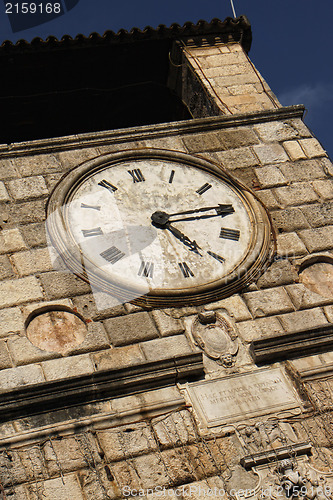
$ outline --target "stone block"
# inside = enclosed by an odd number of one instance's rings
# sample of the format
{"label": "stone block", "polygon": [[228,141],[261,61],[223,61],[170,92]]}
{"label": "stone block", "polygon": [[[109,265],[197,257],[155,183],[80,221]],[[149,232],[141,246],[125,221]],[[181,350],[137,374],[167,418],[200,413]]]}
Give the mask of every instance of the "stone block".
{"label": "stone block", "polygon": [[228,86],[228,90],[231,95],[239,95],[246,94],[257,93],[258,91],[254,84],[245,84],[241,85],[236,85]]}
{"label": "stone block", "polygon": [[205,57],[200,57],[200,64],[202,68],[220,67],[227,66],[234,64],[244,64],[247,60],[245,54],[241,52],[235,52],[231,53],[229,52],[222,54],[218,54]]}
{"label": "stone block", "polygon": [[221,312],[225,312],[232,317],[237,321],[242,321],[246,320],[251,319],[251,315],[242,298],[239,295],[235,294],[228,298],[204,305],[204,310],[220,310]]}
{"label": "stone block", "polygon": [[[209,56],[219,54],[221,54],[220,48],[218,46],[212,47],[214,46],[208,47],[210,46],[202,48],[200,47],[192,47],[188,49],[188,51],[190,55],[195,57],[204,56]],[[228,51],[226,52],[229,52],[229,48]]]}
{"label": "stone block", "polygon": [[[168,500],[180,500],[180,496],[176,492],[174,489],[166,489],[162,491],[164,492],[163,493]],[[155,488],[151,488],[151,493],[149,489],[147,491],[146,500],[156,500],[161,498],[161,491],[157,490],[156,492]]]}
{"label": "stone block", "polygon": [[43,273],[40,277],[41,282],[47,298],[49,300],[53,300],[58,298],[67,297],[71,297],[82,294],[89,293],[90,291],[90,286],[85,282],[70,272],[65,273],[54,271],[52,272]]}
{"label": "stone block", "polygon": [[28,338],[12,335],[8,340],[8,347],[11,354],[13,360],[16,366],[25,365],[58,357],[60,355],[54,352],[49,352],[38,348],[31,343]]}
{"label": "stone block", "polygon": [[56,155],[62,165],[63,169],[68,170],[86,161],[98,156],[99,152],[97,148],[81,148],[80,149],[61,152]]}
{"label": "stone block", "polygon": [[6,202],[10,200],[9,195],[5,186],[3,182],[1,180],[0,182],[0,202]]}
{"label": "stone block", "polygon": [[1,340],[0,343],[0,370],[4,370],[3,369],[12,367],[12,362],[7,348],[7,344],[6,341]]}
{"label": "stone block", "polygon": [[279,316],[279,318],[284,329],[288,332],[292,332],[300,330],[304,330],[324,325],[328,323],[326,318],[323,312],[320,308],[313,308],[311,309],[303,310],[290,313]]}
{"label": "stone block", "polygon": [[85,338],[83,342],[76,347],[69,350],[68,353],[70,355],[98,351],[102,349],[106,349],[110,346],[110,342],[108,337],[102,324],[97,322],[92,322],[87,324],[88,330]]}
{"label": "stone block", "polygon": [[310,181],[317,178],[323,178],[324,174],[323,170],[318,160],[303,160],[301,161],[296,161],[292,163],[288,162],[282,163],[279,167],[285,178],[289,181],[293,182]]}
{"label": "stone block", "polygon": [[[192,482],[181,487],[181,490],[185,498],[189,500],[201,500],[206,497],[212,500],[220,500],[226,496],[225,490],[225,486],[222,480],[223,479],[219,479],[219,486],[216,486],[216,483],[213,483],[212,478],[205,478],[204,480]],[[239,488],[237,490],[235,487],[235,492],[242,489],[239,484]],[[245,487],[244,490],[249,489]]]}
{"label": "stone block", "polygon": [[329,225],[333,225],[333,202],[326,202],[324,203],[311,205],[302,207],[301,209],[307,220],[312,227],[317,227]]}
{"label": "stone block", "polygon": [[286,287],[286,290],[297,310],[298,309],[307,309],[313,307],[320,306],[331,303],[332,299],[327,298],[309,290],[303,283],[296,283]]}
{"label": "stone block", "polygon": [[[223,95],[223,104],[226,104],[230,108],[234,107],[236,108],[249,105],[252,107],[252,111],[259,110],[261,110],[261,105],[268,100],[268,96],[262,93],[260,94],[251,94],[247,93],[236,96]],[[221,89],[217,89],[218,93],[219,93],[225,89],[224,85]],[[228,77],[232,79],[237,77]]]}
{"label": "stone block", "polygon": [[283,333],[283,329],[277,317],[271,317],[263,318],[247,321],[241,323],[237,323],[237,329],[240,335],[244,341],[248,342],[252,342],[253,340],[257,340],[261,338],[266,337],[277,335]]}
{"label": "stone block", "polygon": [[193,153],[197,152],[216,151],[225,149],[223,145],[220,137],[217,132],[207,132],[205,133],[197,134],[193,134],[183,137],[183,141],[188,152]]}
{"label": "stone block", "polygon": [[175,484],[182,484],[186,482],[192,481],[196,478],[193,472],[193,466],[191,467],[183,451],[178,449],[176,450],[166,450],[158,454],[152,454],[134,458],[133,460],[133,464],[140,478],[142,486],[145,488],[153,488],[157,485],[164,487],[169,487]]}
{"label": "stone block", "polygon": [[327,200],[333,199],[333,182],[330,178],[325,180],[314,180],[312,184],[314,189],[317,193],[322,199]]}
{"label": "stone block", "polygon": [[307,248],[309,252],[316,252],[333,248],[333,226],[328,226],[314,229],[307,229],[303,230],[298,233],[303,242]]}
{"label": "stone block", "polygon": [[326,152],[322,147],[318,140],[314,138],[310,138],[306,139],[303,139],[299,141],[300,144],[306,155],[310,158],[321,156],[326,156]]}
{"label": "stone block", "polygon": [[26,177],[48,173],[53,172],[57,172],[61,170],[61,164],[57,159],[55,155],[47,154],[41,154],[39,155],[16,157],[13,162],[17,170],[20,172],[21,176]]}
{"label": "stone block", "polygon": [[264,165],[279,163],[287,161],[289,159],[283,147],[278,144],[272,144],[268,145],[258,145],[254,146],[254,151],[258,157],[261,163]]}
{"label": "stone block", "polygon": [[271,190],[269,189],[264,189],[266,190],[261,190],[256,192],[257,197],[262,201],[266,208],[271,209],[276,209],[280,206],[279,205]]}
{"label": "stone block", "polygon": [[21,250],[26,249],[27,247],[23,239],[19,229],[5,229],[0,232],[0,254],[15,252]]}
{"label": "stone block", "polygon": [[284,207],[299,205],[313,202],[318,200],[318,196],[309,183],[303,182],[297,183],[288,186],[275,188],[273,192],[279,203]]}
{"label": "stone block", "polygon": [[324,308],[324,312],[327,318],[330,323],[333,323],[333,305],[329,305],[331,306],[325,306]]}
{"label": "stone block", "polygon": [[257,137],[251,128],[245,127],[240,127],[238,128],[221,130],[220,134],[224,148],[222,149],[236,149],[241,147],[253,145],[259,142]]}
{"label": "stone block", "polygon": [[[3,500],[21,500],[21,497],[8,497],[8,490],[12,491],[13,487],[18,484],[23,483],[30,479],[28,470],[24,467],[20,458],[18,451],[9,449],[2,452],[0,456],[0,467],[1,483],[4,488],[6,493],[2,494]],[[26,498],[23,495],[22,499]]]}
{"label": "stone block", "polygon": [[43,362],[42,366],[45,377],[48,381],[68,378],[92,373],[94,369],[92,362],[88,354],[84,354],[82,355],[72,356]]}
{"label": "stone block", "polygon": [[224,75],[215,77],[210,79],[211,84],[214,86],[217,91],[219,91],[218,87],[225,88],[234,85],[241,85],[251,83],[258,83],[258,77],[252,69],[246,73],[241,74],[225,76]]}
{"label": "stone block", "polygon": [[53,268],[48,248],[40,248],[33,250],[17,253],[12,256],[12,261],[20,276],[25,276],[30,274],[34,274],[38,272],[42,272],[51,271]]}
{"label": "stone block", "polygon": [[44,221],[45,219],[45,211],[46,199],[41,200],[36,200],[13,205],[12,204],[9,208],[8,222],[12,224],[29,224]]}
{"label": "stone block", "polygon": [[86,499],[101,500],[119,500],[121,493],[111,469],[111,465],[105,465],[101,464],[87,469],[81,469],[78,473],[80,484]]}
{"label": "stone block", "polygon": [[249,147],[244,147],[240,148],[233,149],[228,151],[218,152],[216,154],[217,159],[221,162],[224,167],[229,170],[232,170],[236,168],[241,168],[254,166],[258,164],[258,160],[253,153]]}
{"label": "stone block", "polygon": [[146,423],[135,423],[130,425],[111,430],[99,431],[97,434],[100,445],[106,456],[107,460],[112,461],[117,461],[155,451],[157,448],[157,444],[152,431]]}
{"label": "stone block", "polygon": [[155,322],[160,334],[162,337],[176,335],[184,332],[184,326],[181,320],[174,318],[170,310],[156,310],[151,313]]}
{"label": "stone block", "polygon": [[25,386],[41,383],[45,381],[45,379],[41,367],[38,365],[30,365],[22,366],[15,368],[11,368],[0,371],[0,392],[7,391]]}
{"label": "stone block", "polygon": [[333,177],[333,165],[331,161],[327,158],[321,158],[318,160],[323,168],[325,174],[330,177]]}
{"label": "stone block", "polygon": [[23,466],[26,470],[30,480],[44,479],[48,477],[48,472],[45,465],[44,458],[41,452],[39,445],[34,445],[24,449],[19,449],[18,451],[21,462]]}
{"label": "stone block", "polygon": [[296,370],[296,371],[301,372],[305,370],[308,370],[322,366],[323,364],[319,355],[315,355],[311,356],[307,356],[302,358],[296,359],[295,359],[290,362]]}
{"label": "stone block", "polygon": [[174,136],[149,138],[145,140],[145,147],[151,147],[165,149],[180,151],[186,151],[184,144],[181,138],[177,135]]}
{"label": "stone block", "polygon": [[117,346],[125,345],[156,338],[158,335],[157,330],[148,312],[139,312],[120,317],[111,318],[104,321],[104,324],[112,345]]}
{"label": "stone block", "polygon": [[289,208],[271,212],[272,219],[279,232],[290,232],[299,229],[309,228],[310,226],[301,210],[297,208]]}
{"label": "stone block", "polygon": [[261,188],[268,188],[278,186],[286,185],[287,182],[280,170],[275,166],[266,166],[264,167],[255,169],[255,172],[260,184]]}
{"label": "stone block", "polygon": [[258,185],[258,181],[253,168],[249,167],[251,168],[242,168],[234,169],[232,173],[233,177],[234,177],[247,186],[251,188]]}
{"label": "stone block", "polygon": [[[108,466],[111,473],[114,478],[117,485],[119,489],[118,492],[118,498],[121,498],[119,492],[126,492],[126,487],[130,492],[133,488],[135,489],[139,489],[143,487],[141,479],[138,475],[137,471],[133,464],[127,460],[127,461],[116,462],[111,464]],[[155,484],[160,484],[159,482]],[[102,500],[106,497],[102,498]]]}
{"label": "stone block", "polygon": [[85,500],[78,480],[75,474],[69,474],[67,475],[62,475],[56,478],[47,480],[43,482],[36,482],[29,485],[28,489],[29,489],[30,498],[41,498],[42,494],[46,500]]}
{"label": "stone block", "polygon": [[262,317],[267,315],[271,315],[294,310],[293,305],[284,288],[282,287],[272,289],[268,289],[260,291],[250,292],[243,294],[246,303],[251,312],[254,317]]}
{"label": "stone block", "polygon": [[292,161],[295,161],[306,158],[306,156],[298,141],[294,140],[290,140],[292,141],[287,141],[283,143],[283,146]]}
{"label": "stone block", "polygon": [[298,280],[298,275],[295,268],[291,264],[288,260],[284,259],[279,259],[271,264],[262,276],[258,279],[257,284],[258,288],[274,287],[292,283]]}
{"label": "stone block", "polygon": [[12,196],[15,200],[20,201],[41,197],[48,194],[48,190],[43,177],[41,176],[34,176],[32,177],[27,177],[10,181],[9,180],[8,185],[9,189]]}
{"label": "stone block", "polygon": [[179,412],[174,412],[166,416],[162,420],[158,417],[152,420],[152,426],[154,430],[154,433],[159,443],[159,448],[163,449],[188,444],[194,442],[197,438],[197,433],[194,424],[194,422],[188,410],[183,410]]}
{"label": "stone block", "polygon": [[[242,75],[245,73],[250,71],[251,69],[250,65],[246,63],[242,64],[233,64],[221,67],[206,68],[205,72],[205,76],[209,79],[211,78],[231,76],[238,75]],[[203,74],[198,71],[198,74]]]}
{"label": "stone block", "polygon": [[61,437],[50,439],[43,445],[43,453],[49,473],[53,476],[58,475],[60,471],[67,472],[71,472],[75,470],[84,468],[88,465],[94,467],[101,461],[96,442],[91,433],[87,432],[83,434],[77,434],[72,437]]}
{"label": "stone block", "polygon": [[24,323],[22,313],[18,307],[12,307],[14,308],[4,309],[0,310],[0,337],[5,337],[14,333],[18,332],[24,328]]}
{"label": "stone block", "polygon": [[185,335],[177,335],[172,337],[168,337],[161,339],[152,340],[142,343],[141,346],[143,352],[147,360],[150,361],[160,360],[177,356],[188,354],[193,352],[189,344]]}
{"label": "stone block", "polygon": [[61,306],[65,306],[71,309],[73,308],[73,305],[70,299],[57,299],[59,300],[51,301],[42,301],[29,304],[22,306],[21,308],[23,315],[24,319],[26,320],[30,313],[31,313],[42,307],[46,307],[50,306],[54,307]]}
{"label": "stone block", "polygon": [[[108,307],[108,300],[110,295],[99,292],[95,292],[92,294],[87,294],[73,298],[73,303],[78,312],[85,318],[93,319],[95,321],[118,316],[125,315],[126,311],[124,305],[120,304],[112,307]],[[101,307],[100,301],[101,295],[104,300],[104,296],[106,296],[107,300],[105,305],[103,300],[103,306]]]}
{"label": "stone block", "polygon": [[283,233],[277,235],[277,256],[283,257],[303,255],[307,253],[307,249],[301,240],[295,232],[290,233]]}
{"label": "stone block", "polygon": [[296,130],[288,124],[283,122],[277,121],[271,121],[263,123],[254,125],[254,129],[262,140],[265,142],[271,142],[284,141],[295,138],[299,135]]}
{"label": "stone block", "polygon": [[0,280],[8,279],[14,277],[15,275],[10,261],[8,257],[4,255],[0,255]]}
{"label": "stone block", "polygon": [[4,180],[11,179],[19,177],[19,173],[18,172],[13,164],[13,161],[9,159],[5,160],[1,160],[0,163],[0,179]]}
{"label": "stone block", "polygon": [[0,282],[0,307],[4,308],[43,298],[43,294],[39,284],[35,277],[28,277],[15,280],[11,280]]}
{"label": "stone block", "polygon": [[22,227],[21,230],[24,239],[29,247],[46,246],[47,244],[45,225],[45,223],[33,223]]}
{"label": "stone block", "polygon": [[120,368],[124,368],[132,365],[136,365],[145,361],[145,358],[141,350],[140,346],[136,344],[131,346],[118,347],[113,349],[107,349],[92,355],[92,357],[96,370],[107,370]]}
{"label": "stone block", "polygon": [[305,124],[301,118],[296,118],[288,121],[288,122],[292,127],[296,129],[299,135],[299,137],[312,137],[312,135],[308,128]]}

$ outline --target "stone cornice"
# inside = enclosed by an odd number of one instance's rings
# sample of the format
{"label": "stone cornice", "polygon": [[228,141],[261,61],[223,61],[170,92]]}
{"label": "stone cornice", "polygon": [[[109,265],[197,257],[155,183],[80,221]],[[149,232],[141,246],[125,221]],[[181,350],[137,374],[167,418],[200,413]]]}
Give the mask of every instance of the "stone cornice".
{"label": "stone cornice", "polygon": [[96,372],[92,374],[64,379],[23,387],[19,389],[1,393],[0,410],[0,421],[4,421],[37,414],[92,402],[121,397],[149,390],[175,385],[176,383],[194,380],[204,376],[202,352],[199,352],[147,363],[143,363],[129,367],[118,369]]}
{"label": "stone cornice", "polygon": [[255,453],[244,457],[240,460],[241,465],[248,470],[254,467],[265,464],[269,464],[272,462],[276,462],[284,459],[288,459],[292,456],[307,455],[311,455],[311,444],[307,442],[303,443],[291,444],[288,446],[277,448],[270,450],[266,450],[262,452]]}
{"label": "stone cornice", "polygon": [[297,358],[328,351],[333,349],[333,324],[328,325],[295,332],[288,334],[279,335],[253,341],[250,346],[250,352],[256,364],[269,363],[273,363],[288,359]]}
{"label": "stone cornice", "polygon": [[79,134],[75,135],[54,138],[7,144],[0,144],[0,159],[44,153],[52,153],[81,148],[88,148],[101,146],[121,144],[128,142],[142,141],[169,136],[175,136],[199,133],[227,128],[250,125],[275,120],[284,120],[298,118],[302,118],[305,110],[304,105],[296,105],[259,112],[203,118],[151,125],[106,131]]}

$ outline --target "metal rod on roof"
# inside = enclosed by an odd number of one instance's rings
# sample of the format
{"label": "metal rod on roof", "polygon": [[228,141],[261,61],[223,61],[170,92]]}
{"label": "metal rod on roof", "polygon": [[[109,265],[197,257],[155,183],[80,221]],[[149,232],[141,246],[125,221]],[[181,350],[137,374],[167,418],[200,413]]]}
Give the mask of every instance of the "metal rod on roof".
{"label": "metal rod on roof", "polygon": [[234,17],[235,18],[236,18],[236,14],[233,2],[233,0],[230,0],[231,5]]}

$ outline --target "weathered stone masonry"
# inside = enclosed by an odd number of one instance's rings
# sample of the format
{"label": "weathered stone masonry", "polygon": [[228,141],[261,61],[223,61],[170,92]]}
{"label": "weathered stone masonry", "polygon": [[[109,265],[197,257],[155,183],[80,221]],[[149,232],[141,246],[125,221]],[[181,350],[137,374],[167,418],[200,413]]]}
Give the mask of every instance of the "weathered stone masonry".
{"label": "weathered stone masonry", "polygon": [[[103,371],[118,369],[134,370],[136,366],[202,352],[193,342],[191,326],[199,311],[212,311],[226,315],[235,327],[240,344],[236,365],[226,369],[204,355],[202,378],[216,379],[238,373],[251,373],[258,368],[250,354],[250,342],[333,324],[333,302],[331,297],[315,293],[299,281],[299,268],[311,255],[332,258],[333,238],[333,167],[324,150],[302,122],[303,106],[283,108],[248,58],[240,44],[232,42],[197,48],[190,43],[178,47],[182,55],[184,81],[189,73],[200,81],[208,100],[222,113],[217,116],[199,115],[185,85],[183,99],[197,111],[193,120],[6,145],[0,147],[0,199],[1,203],[0,262],[0,387],[3,395],[29,387],[81,376],[88,378]],[[211,158],[254,191],[269,210],[276,233],[277,252],[274,260],[258,280],[239,293],[220,301],[202,306],[148,311],[129,304],[101,310],[97,308],[89,285],[64,269],[53,269],[45,233],[45,204],[53,187],[65,173],[84,161],[105,153],[145,147],[169,149]],[[255,476],[240,464],[241,458],[254,452],[245,450],[239,435],[244,431],[224,426],[207,430],[184,394],[183,383],[103,400],[93,397],[81,404],[37,414],[30,408],[1,423],[0,481],[8,499],[89,499],[124,498],[126,486],[138,490],[160,486],[168,489],[183,486],[182,497],[203,498],[198,492],[200,488],[225,489],[254,488],[257,483]],[[327,347],[310,355],[271,364],[287,371],[290,385],[298,389],[302,414],[291,414],[283,421],[294,433],[293,444],[311,442],[314,448],[312,463],[318,469],[328,471],[332,468],[332,408],[327,402],[331,401],[333,352]],[[84,341],[64,354],[38,349],[26,336],[25,322],[31,312],[44,305],[61,306],[78,312],[87,322],[87,334]],[[257,417],[248,426],[260,421],[269,435],[267,417]],[[280,436],[279,446],[288,441],[289,432],[286,438]],[[145,498],[157,498],[153,493],[145,492]]]}

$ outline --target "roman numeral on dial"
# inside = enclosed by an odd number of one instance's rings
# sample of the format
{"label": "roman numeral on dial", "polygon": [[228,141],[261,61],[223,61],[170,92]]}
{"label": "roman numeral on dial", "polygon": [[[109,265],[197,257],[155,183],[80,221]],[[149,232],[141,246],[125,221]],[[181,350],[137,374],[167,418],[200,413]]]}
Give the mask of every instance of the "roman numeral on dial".
{"label": "roman numeral on dial", "polygon": [[172,170],[170,174],[169,181],[169,183],[172,183],[174,178],[175,170]]}
{"label": "roman numeral on dial", "polygon": [[240,236],[240,231],[238,230],[225,228],[221,228],[220,234],[219,237],[224,239],[228,239],[236,241],[238,241]]}
{"label": "roman numeral on dial", "polygon": [[208,183],[206,183],[197,190],[195,191],[200,195],[201,195],[205,193],[207,191],[212,187],[212,185]]}
{"label": "roman numeral on dial", "polygon": [[101,207],[101,206],[94,205],[90,205],[83,203],[81,203],[81,208],[85,208],[92,209],[99,211],[100,211]]}
{"label": "roman numeral on dial", "polygon": [[103,187],[107,189],[111,192],[115,192],[118,188],[113,185],[108,181],[104,179],[98,183],[98,185]]}
{"label": "roman numeral on dial", "polygon": [[137,275],[142,276],[153,278],[154,264],[153,262],[148,262],[142,261]]}
{"label": "roman numeral on dial", "polygon": [[124,253],[116,247],[114,246],[113,246],[108,249],[104,251],[100,254],[103,258],[112,264],[114,264],[126,255]]}
{"label": "roman numeral on dial", "polygon": [[194,276],[194,274],[186,262],[180,262],[178,264],[182,273],[185,278],[192,277]]}
{"label": "roman numeral on dial", "polygon": [[103,232],[101,228],[99,227],[96,228],[88,229],[87,230],[83,229],[82,232],[84,237],[90,237],[94,236],[103,235]]}
{"label": "roman numeral on dial", "polygon": [[209,251],[207,251],[208,254],[217,260],[221,263],[224,263],[225,261],[225,259],[217,254],[213,252]]}
{"label": "roman numeral on dial", "polygon": [[128,172],[131,176],[133,180],[134,183],[142,182],[146,180],[145,179],[140,169],[135,169],[131,170],[128,170]]}

